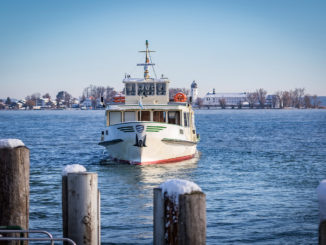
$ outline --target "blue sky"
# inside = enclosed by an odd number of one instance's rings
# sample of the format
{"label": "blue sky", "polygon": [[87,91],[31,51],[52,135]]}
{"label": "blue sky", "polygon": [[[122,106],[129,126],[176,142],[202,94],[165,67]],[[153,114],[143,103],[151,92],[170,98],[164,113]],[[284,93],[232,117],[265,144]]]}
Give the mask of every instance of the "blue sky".
{"label": "blue sky", "polygon": [[197,80],[201,96],[215,88],[217,92],[234,92],[253,91],[259,88],[265,88],[269,93],[303,87],[309,94],[326,95],[326,1],[276,0],[174,1],[60,1],[31,0],[27,1],[1,0],[0,8],[0,97],[22,98],[36,92],[43,94],[48,92],[54,97],[59,90],[66,90],[76,97],[80,96],[83,89],[90,84],[109,86],[122,89],[121,81],[125,73],[129,73],[134,77],[143,77],[142,69],[136,65],[144,60],[143,54],[136,52],[144,49],[145,39],[149,40],[151,49],[156,50],[151,56],[156,64],[157,75],[163,74],[171,79],[172,87],[189,87],[193,80]]}

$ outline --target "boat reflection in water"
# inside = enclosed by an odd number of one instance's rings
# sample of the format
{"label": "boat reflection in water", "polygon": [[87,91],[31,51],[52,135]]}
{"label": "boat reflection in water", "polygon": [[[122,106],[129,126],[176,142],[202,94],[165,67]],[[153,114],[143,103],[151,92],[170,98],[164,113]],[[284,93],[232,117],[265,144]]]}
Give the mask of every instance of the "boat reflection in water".
{"label": "boat reflection in water", "polygon": [[159,186],[160,184],[169,179],[184,179],[191,180],[190,178],[193,172],[197,167],[197,163],[201,153],[197,151],[194,158],[176,163],[159,164],[151,165],[128,165],[123,163],[119,163],[113,160],[107,158],[100,161],[101,169],[102,170],[98,170],[105,180],[106,183],[113,181],[122,182],[121,184],[131,185],[127,188],[140,188],[143,190],[151,190]]}
{"label": "boat reflection in water", "polygon": [[[153,239],[153,189],[157,187],[166,180],[175,178],[182,179],[191,180],[197,170],[199,155],[197,152],[195,157],[189,160],[175,163],[148,165],[132,165],[120,163],[108,160],[102,160],[99,165],[93,166],[92,170],[98,172],[99,176],[99,189],[106,195],[101,195],[101,226],[103,231],[118,231],[119,235],[110,234],[113,240],[117,237],[121,241],[121,237],[127,237],[132,240],[136,240],[140,242]],[[121,242],[128,242],[130,241],[127,239]]]}

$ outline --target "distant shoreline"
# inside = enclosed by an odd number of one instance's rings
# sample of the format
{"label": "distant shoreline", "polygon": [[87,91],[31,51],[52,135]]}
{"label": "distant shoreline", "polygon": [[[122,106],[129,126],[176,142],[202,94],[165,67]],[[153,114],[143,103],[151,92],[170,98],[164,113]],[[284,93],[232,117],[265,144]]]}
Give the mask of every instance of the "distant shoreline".
{"label": "distant shoreline", "polygon": [[[273,110],[286,110],[286,111],[290,110],[294,110],[298,111],[303,110],[325,110],[326,106],[321,106],[323,107],[315,108],[240,108],[242,109],[236,108],[224,108],[224,109],[219,107],[203,108],[192,108],[196,111],[224,111],[222,110],[228,111],[232,110],[239,111],[243,110],[247,111],[251,111],[268,110],[266,111]],[[26,109],[28,110],[22,109],[6,109],[0,110],[0,112],[5,111],[105,111],[105,108],[95,109],[87,109],[73,108],[69,108],[67,109]]]}

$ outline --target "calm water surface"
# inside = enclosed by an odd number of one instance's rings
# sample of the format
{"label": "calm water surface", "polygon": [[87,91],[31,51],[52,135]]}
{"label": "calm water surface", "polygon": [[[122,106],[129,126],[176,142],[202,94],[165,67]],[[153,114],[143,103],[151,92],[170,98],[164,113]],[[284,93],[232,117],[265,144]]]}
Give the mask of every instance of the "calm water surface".
{"label": "calm water surface", "polygon": [[58,236],[62,236],[61,197],[61,171],[65,165],[75,163],[83,164],[88,170],[99,174],[99,187],[101,191],[101,211],[102,239],[103,243],[152,244],[153,216],[152,189],[169,178],[180,178],[196,182],[207,195],[207,244],[317,244],[318,216],[318,206],[315,189],[321,179],[326,179],[326,110],[224,110],[210,111],[196,111],[197,132],[201,134],[201,141],[198,146],[199,156],[193,160],[179,163],[153,166],[133,166],[107,161],[108,156],[101,146],[97,146],[104,121],[104,111],[0,111],[0,138],[20,138],[31,149],[30,210],[30,228],[47,230]]}

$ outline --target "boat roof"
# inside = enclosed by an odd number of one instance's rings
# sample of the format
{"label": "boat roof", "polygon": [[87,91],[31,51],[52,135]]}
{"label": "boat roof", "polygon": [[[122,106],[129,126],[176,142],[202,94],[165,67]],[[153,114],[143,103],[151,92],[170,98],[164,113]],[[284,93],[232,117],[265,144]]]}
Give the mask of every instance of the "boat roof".
{"label": "boat roof", "polygon": [[140,78],[125,78],[124,80],[123,78],[123,83],[134,82],[138,83],[143,82],[168,82],[170,81],[166,78],[158,78],[160,79],[154,78],[146,78],[148,79]]}
{"label": "boat roof", "polygon": [[245,92],[241,93],[214,93],[208,92],[205,97],[245,97],[248,95]]}
{"label": "boat roof", "polygon": [[186,108],[190,105],[187,103],[175,103],[171,102],[167,104],[144,104],[141,109],[140,104],[127,104],[129,105],[123,104],[111,104],[107,106],[106,110],[116,110],[120,111],[131,110],[149,110],[153,109],[160,110],[180,110],[186,107]]}

